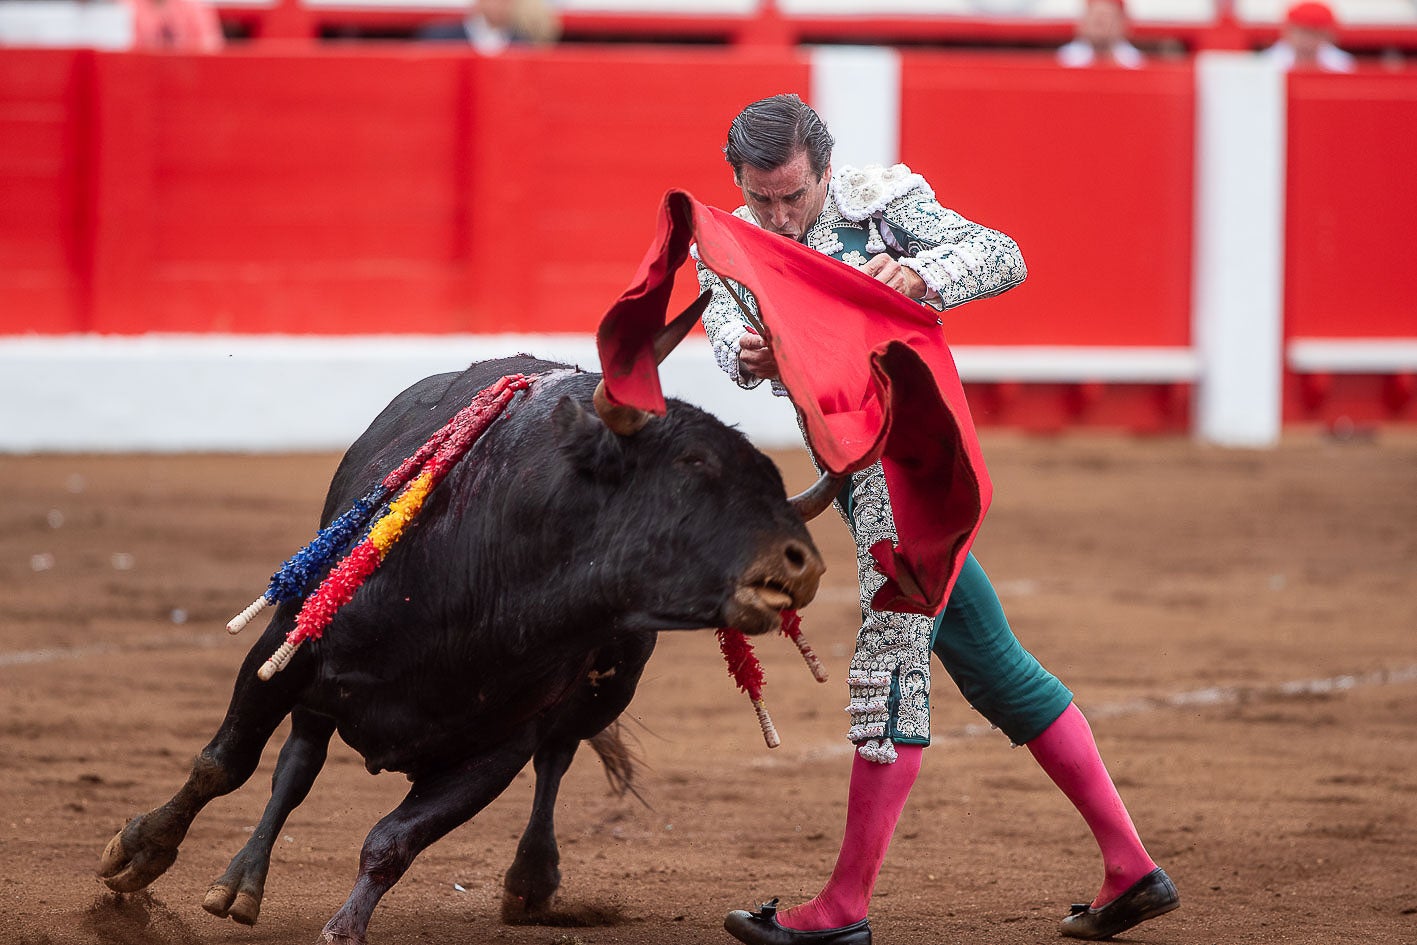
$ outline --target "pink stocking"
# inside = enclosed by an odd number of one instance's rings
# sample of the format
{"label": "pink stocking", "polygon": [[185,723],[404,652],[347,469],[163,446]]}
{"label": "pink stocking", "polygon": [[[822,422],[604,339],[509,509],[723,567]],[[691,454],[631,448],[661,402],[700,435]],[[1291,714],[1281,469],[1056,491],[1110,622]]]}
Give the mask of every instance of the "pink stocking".
{"label": "pink stocking", "polygon": [[1080,813],[1094,836],[1103,856],[1105,874],[1102,887],[1092,905],[1098,907],[1107,904],[1156,867],[1144,848],[1127,811],[1099,754],[1090,726],[1081,711],[1073,703],[1041,734],[1026,744],[1035,759]]}
{"label": "pink stocking", "polygon": [[778,922],[786,927],[803,931],[838,928],[852,924],[866,917],[874,886],[906,799],[920,769],[923,751],[919,745],[897,745],[898,760],[891,764],[878,764],[855,754],[850,782],[846,825],[842,844],[835,867],[824,889],[809,902],[778,913]]}

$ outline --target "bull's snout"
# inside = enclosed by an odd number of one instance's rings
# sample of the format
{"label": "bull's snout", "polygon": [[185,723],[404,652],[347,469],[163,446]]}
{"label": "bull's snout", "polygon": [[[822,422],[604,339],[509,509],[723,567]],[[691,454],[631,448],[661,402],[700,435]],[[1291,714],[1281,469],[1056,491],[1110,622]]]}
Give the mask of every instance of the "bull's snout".
{"label": "bull's snout", "polygon": [[784,536],[764,545],[746,571],[728,607],[727,624],[749,634],[758,634],[777,629],[780,625],[782,610],[803,608],[814,598],[825,570],[825,563],[811,540]]}
{"label": "bull's snout", "polygon": [[793,599],[791,607],[802,608],[814,598],[825,570],[825,565],[819,553],[812,543],[795,539],[788,539],[783,542],[781,553],[783,572],[792,588]]}

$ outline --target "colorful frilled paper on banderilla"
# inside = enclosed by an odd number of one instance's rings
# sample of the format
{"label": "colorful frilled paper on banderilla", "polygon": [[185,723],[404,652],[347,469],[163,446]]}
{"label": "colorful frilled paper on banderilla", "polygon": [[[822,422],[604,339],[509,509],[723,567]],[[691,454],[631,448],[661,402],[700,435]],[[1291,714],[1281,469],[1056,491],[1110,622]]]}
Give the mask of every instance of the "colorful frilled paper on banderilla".
{"label": "colorful frilled paper on banderilla", "polygon": [[597,337],[607,393],[613,402],[662,414],[666,409],[653,349],[654,334],[664,327],[674,278],[696,242],[698,257],[711,271],[745,285],[757,298],[764,330],[774,350],[783,383],[802,418],[809,444],[819,463],[835,474],[855,472],[880,459],[890,492],[899,541],[894,549],[885,541],[870,550],[886,581],[871,603],[876,610],[932,614],[942,611],[992,497],[992,488],[955,364],[933,309],[910,300],[850,266],[697,201],[685,191],[670,190],[663,199],[656,237],[630,286],[602,318]]}

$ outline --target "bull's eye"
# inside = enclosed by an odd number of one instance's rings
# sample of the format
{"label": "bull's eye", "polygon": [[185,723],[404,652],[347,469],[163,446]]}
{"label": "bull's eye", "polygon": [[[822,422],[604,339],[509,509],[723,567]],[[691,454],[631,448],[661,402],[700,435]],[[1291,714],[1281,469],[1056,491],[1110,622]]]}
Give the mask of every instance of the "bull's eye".
{"label": "bull's eye", "polygon": [[682,454],[676,458],[676,463],[680,468],[700,474],[713,475],[720,471],[721,467],[716,457],[706,453],[695,451],[691,451]]}

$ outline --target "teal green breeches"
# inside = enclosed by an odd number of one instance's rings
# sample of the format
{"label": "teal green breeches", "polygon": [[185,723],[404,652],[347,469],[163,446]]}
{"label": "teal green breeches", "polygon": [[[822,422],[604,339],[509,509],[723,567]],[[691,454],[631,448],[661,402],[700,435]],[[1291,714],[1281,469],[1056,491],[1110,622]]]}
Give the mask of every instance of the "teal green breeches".
{"label": "teal green breeches", "polygon": [[971,553],[967,557],[946,607],[935,621],[932,649],[969,704],[1019,746],[1032,740],[1056,720],[1072,701],[1072,693],[1020,644],[1010,628],[996,593],[986,573]]}
{"label": "teal green breeches", "polygon": [[[944,610],[934,621],[931,648],[970,705],[1018,746],[1028,743],[1050,726],[1072,702],[1073,694],[1020,644],[1011,629],[992,583],[972,553],[968,554]],[[889,697],[887,733],[900,744],[928,744],[928,739],[900,733],[897,727],[899,693],[897,680]],[[838,500],[852,521],[851,485],[846,486]]]}

